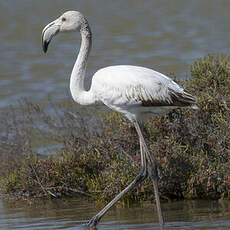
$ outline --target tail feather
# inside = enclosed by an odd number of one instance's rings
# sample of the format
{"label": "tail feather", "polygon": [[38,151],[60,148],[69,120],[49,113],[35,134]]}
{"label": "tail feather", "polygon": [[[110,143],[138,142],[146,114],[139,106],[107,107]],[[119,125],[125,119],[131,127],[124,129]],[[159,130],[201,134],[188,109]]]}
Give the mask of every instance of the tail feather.
{"label": "tail feather", "polygon": [[[197,101],[196,97],[185,91],[181,92],[177,92],[171,89],[169,89],[169,93],[171,97],[172,103],[173,105],[184,106],[190,106],[192,107],[196,105]],[[198,108],[197,105],[196,107]]]}

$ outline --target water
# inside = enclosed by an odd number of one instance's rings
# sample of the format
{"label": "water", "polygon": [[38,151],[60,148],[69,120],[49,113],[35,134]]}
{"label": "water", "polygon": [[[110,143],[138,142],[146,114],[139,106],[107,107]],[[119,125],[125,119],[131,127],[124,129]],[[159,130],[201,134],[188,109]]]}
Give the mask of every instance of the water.
{"label": "water", "polygon": [[[41,32],[44,26],[66,10],[79,10],[87,16],[93,32],[93,48],[88,65],[87,80],[86,85],[89,85],[90,77],[96,70],[105,66],[120,64],[129,64],[146,66],[166,74],[173,74],[181,78],[189,76],[189,67],[194,60],[208,54],[219,53],[229,54],[229,40],[230,34],[229,23],[230,1],[226,0],[193,0],[189,1],[179,0],[170,1],[162,0],[147,0],[143,1],[133,0],[102,0],[98,1],[82,0],[42,0],[38,1],[26,0],[9,0],[0,2],[0,111],[9,105],[15,105],[22,97],[28,97],[35,102],[45,102],[50,95],[55,103],[64,100],[71,100],[69,90],[69,78],[76,54],[79,48],[80,36],[75,34],[60,35],[52,41],[47,55],[43,54],[41,48]],[[73,226],[78,226],[74,229],[81,229],[80,222],[89,218],[95,211],[93,204],[76,200],[71,202],[65,201],[49,202],[42,205],[32,205],[17,203],[0,202],[0,229],[73,229]],[[229,203],[203,202],[178,202],[164,205],[167,222],[167,229],[230,229],[230,212]],[[156,216],[152,216],[152,207],[144,208],[114,209],[103,220],[100,229],[158,229]]]}
{"label": "water", "polygon": [[[78,199],[72,199],[70,200],[45,201],[29,205],[27,202],[17,202],[16,204],[7,202],[3,202],[0,208],[0,229],[22,229],[26,230],[67,229],[85,230],[87,229],[84,225],[89,218],[95,214],[99,209],[94,203]],[[179,201],[181,202],[163,203],[163,209],[166,222],[165,229],[168,230],[209,230],[213,229],[217,230],[230,229],[230,202],[205,201]],[[159,229],[156,213],[153,204],[147,203],[141,207],[136,205],[129,208],[122,208],[120,207],[114,208],[107,213],[103,218],[98,226],[98,229],[105,229],[112,230],[117,229],[124,230],[128,229],[133,230],[150,230]]]}
{"label": "water", "polygon": [[98,1],[82,0],[55,1],[47,0],[34,1],[30,0],[9,0],[0,2],[0,103],[0,109],[10,104],[16,104],[21,97],[29,97],[32,101],[42,102],[46,101],[49,94],[56,101],[70,99],[69,86],[69,78],[75,57],[79,47],[81,37],[77,34],[59,35],[52,42],[47,55],[43,54],[41,48],[41,31],[46,24],[67,10],[74,9],[81,11],[87,16],[93,32],[93,47],[88,66],[88,79],[98,69],[105,66],[120,64],[129,64],[146,66],[167,74],[173,73],[179,77],[188,76],[190,64],[196,59],[211,53],[229,53],[229,39],[230,35],[229,20],[230,2],[226,0],[205,0],[201,1],[197,0],[188,1],[180,0],[169,1],[163,0],[145,0],[144,2],[136,0],[102,0]]}

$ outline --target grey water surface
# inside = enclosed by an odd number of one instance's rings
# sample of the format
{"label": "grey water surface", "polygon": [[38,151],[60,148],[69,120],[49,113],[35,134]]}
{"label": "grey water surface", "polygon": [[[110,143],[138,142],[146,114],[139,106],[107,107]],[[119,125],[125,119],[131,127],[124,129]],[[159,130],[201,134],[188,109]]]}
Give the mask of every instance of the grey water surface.
{"label": "grey water surface", "polygon": [[69,79],[75,58],[79,49],[80,41],[79,34],[67,34],[57,36],[52,42],[47,54],[42,54],[41,43],[41,32],[45,25],[67,10],[79,10],[88,18],[93,34],[93,46],[88,65],[88,83],[92,74],[98,69],[109,65],[124,64],[140,65],[152,68],[165,74],[174,74],[179,77],[186,77],[189,73],[190,66],[196,59],[208,54],[219,53],[229,54],[230,27],[229,22],[230,0],[193,0],[189,1],[179,0],[146,0],[142,1],[134,0],[102,0],[98,1],[84,0],[42,0],[38,1],[26,0],[9,0],[0,2],[0,109],[10,104],[16,104],[21,97],[29,97],[32,101],[42,102],[46,100],[48,95],[56,101],[70,98],[69,87]]}
{"label": "grey water surface", "polygon": [[[80,45],[80,35],[74,34],[60,35],[52,41],[47,54],[43,54],[41,48],[41,31],[45,25],[67,10],[78,10],[87,16],[93,33],[93,47],[89,61],[86,86],[90,85],[90,77],[96,70],[105,66],[120,64],[128,64],[145,66],[167,74],[183,78],[189,77],[190,65],[197,59],[209,54],[221,53],[229,54],[230,22],[230,0],[173,0],[146,0],[142,1],[134,0],[97,0],[41,0],[37,1],[27,0],[0,0],[0,112],[10,105],[16,105],[21,98],[26,97],[35,102],[44,103],[50,96],[54,102],[71,100],[69,89],[69,76]],[[0,201],[0,229],[84,229],[82,224],[99,209],[91,202],[76,200],[71,200],[47,202],[29,205],[22,202],[12,202]],[[213,201],[188,201],[184,202],[164,203],[163,208],[166,221],[166,229],[230,229],[230,203]],[[159,229],[156,214],[153,209],[154,205],[148,205],[144,207],[116,208],[107,214],[98,228],[103,229]]]}
{"label": "grey water surface", "polygon": [[[91,216],[93,216],[97,210],[101,207],[83,199],[71,199],[67,200],[45,201],[29,205],[26,201],[17,203],[3,202],[0,205],[0,229],[10,230],[15,229],[32,230],[64,229],[71,230],[85,230],[89,229],[85,225]],[[204,201],[179,201],[181,202],[163,203],[162,206],[166,222],[165,226],[165,230],[219,230],[230,229],[230,202]],[[141,206],[135,205],[129,208],[125,208],[119,207],[111,209],[98,225],[98,229],[115,230],[115,229],[124,230],[155,230],[159,229],[156,211],[153,204],[147,203]]]}

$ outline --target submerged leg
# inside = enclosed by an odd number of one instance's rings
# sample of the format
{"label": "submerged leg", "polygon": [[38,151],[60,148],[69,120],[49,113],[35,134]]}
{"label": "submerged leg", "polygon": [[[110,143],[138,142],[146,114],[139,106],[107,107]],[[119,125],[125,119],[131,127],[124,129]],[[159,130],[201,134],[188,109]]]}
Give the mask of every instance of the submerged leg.
{"label": "submerged leg", "polygon": [[159,221],[161,228],[163,228],[164,222],[161,207],[159,194],[158,183],[158,173],[156,164],[152,156],[149,151],[145,141],[140,127],[137,121],[133,123],[134,124],[140,139],[140,143],[142,147],[143,146],[145,153],[144,155],[147,157],[148,167],[148,173],[153,183],[155,196],[157,209]]}
{"label": "submerged leg", "polygon": [[86,224],[91,227],[95,227],[103,216],[118,200],[128,192],[145,179],[147,175],[146,159],[145,152],[143,146],[140,142],[141,160],[141,169],[139,173],[133,181],[122,191],[109,203],[97,214],[93,217],[92,216],[91,220]]}

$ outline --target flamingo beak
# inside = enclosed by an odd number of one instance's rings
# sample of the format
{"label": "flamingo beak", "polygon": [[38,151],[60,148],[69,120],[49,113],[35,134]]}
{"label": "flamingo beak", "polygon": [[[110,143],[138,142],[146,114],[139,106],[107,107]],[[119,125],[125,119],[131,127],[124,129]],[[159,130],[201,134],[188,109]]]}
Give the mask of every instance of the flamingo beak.
{"label": "flamingo beak", "polygon": [[43,29],[42,34],[42,46],[44,53],[46,53],[48,49],[49,44],[52,38],[58,33],[60,29],[60,25],[57,25],[59,24],[55,22],[57,21],[54,21],[50,23]]}

